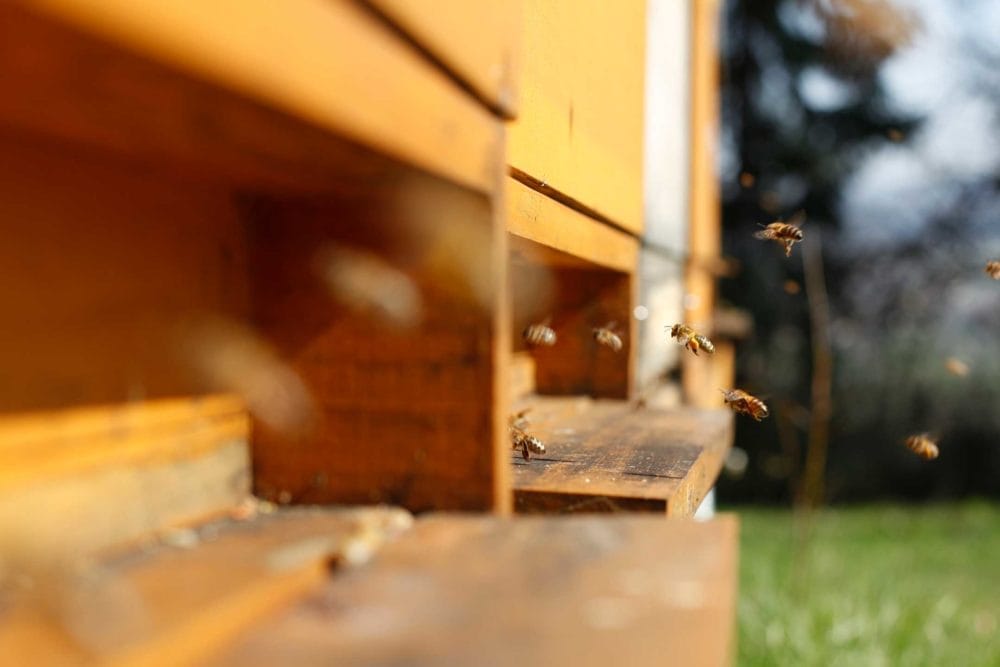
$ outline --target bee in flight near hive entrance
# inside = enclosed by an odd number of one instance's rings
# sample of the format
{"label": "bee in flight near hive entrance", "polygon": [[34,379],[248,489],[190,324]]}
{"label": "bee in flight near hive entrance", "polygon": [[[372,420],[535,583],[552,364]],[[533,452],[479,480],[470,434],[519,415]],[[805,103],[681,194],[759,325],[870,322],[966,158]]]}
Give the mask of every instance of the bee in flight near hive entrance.
{"label": "bee in flight near hive entrance", "polygon": [[600,344],[608,347],[617,352],[621,351],[623,347],[623,342],[621,337],[616,333],[617,327],[617,322],[611,322],[603,327],[593,329],[593,336],[596,342]]}
{"label": "bee in flight near hive entrance", "polygon": [[939,449],[936,440],[926,433],[913,435],[904,440],[906,447],[925,460],[931,460],[937,458],[939,454]]}
{"label": "bee in flight near hive entrance", "polygon": [[512,449],[521,449],[523,460],[530,460],[531,454],[535,454],[540,455],[545,453],[545,447],[541,440],[536,437],[529,434],[525,431],[529,423],[526,414],[530,409],[525,409],[509,417],[509,427],[512,445]]}
{"label": "bee in flight near hive entrance", "polygon": [[549,325],[551,318],[547,318],[543,322],[528,325],[522,332],[522,337],[527,344],[533,346],[554,346],[557,341],[557,334]]}
{"label": "bee in flight near hive entrance", "polygon": [[803,240],[804,234],[800,227],[806,218],[803,213],[799,212],[793,218],[786,222],[780,221],[776,221],[764,226],[762,230],[755,233],[753,237],[763,240],[773,240],[783,245],[786,256],[790,256],[792,248],[794,244]]}
{"label": "bee in flight near hive entrance", "polygon": [[670,336],[677,339],[678,343],[690,350],[697,356],[699,349],[703,350],[709,354],[714,353],[715,349],[714,345],[709,338],[697,332],[691,327],[681,324],[676,324],[670,327]]}
{"label": "bee in flight near hive entrance", "polygon": [[985,269],[985,273],[995,280],[1000,280],[1000,260],[995,260],[987,262]]}
{"label": "bee in flight near hive entrance", "polygon": [[759,399],[740,389],[724,390],[719,389],[724,393],[724,400],[727,405],[737,413],[744,414],[753,418],[758,422],[769,416],[769,411],[765,403]]}

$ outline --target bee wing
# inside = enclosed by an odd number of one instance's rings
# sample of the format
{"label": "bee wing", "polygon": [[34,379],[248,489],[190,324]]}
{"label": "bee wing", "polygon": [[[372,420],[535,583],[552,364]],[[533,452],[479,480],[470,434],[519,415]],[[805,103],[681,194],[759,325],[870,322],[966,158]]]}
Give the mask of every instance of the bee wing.
{"label": "bee wing", "polygon": [[765,229],[758,231],[753,234],[754,238],[764,240],[769,240],[773,238],[773,234],[772,234],[771,230],[765,228]]}
{"label": "bee wing", "polygon": [[804,209],[800,209],[793,214],[785,223],[797,227],[801,227],[805,223],[806,219],[806,215]]}

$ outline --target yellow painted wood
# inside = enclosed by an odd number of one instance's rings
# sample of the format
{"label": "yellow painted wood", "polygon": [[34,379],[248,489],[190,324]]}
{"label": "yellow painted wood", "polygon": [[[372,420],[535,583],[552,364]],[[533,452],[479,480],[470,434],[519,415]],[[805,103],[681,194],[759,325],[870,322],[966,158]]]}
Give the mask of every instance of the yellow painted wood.
{"label": "yellow painted wood", "polygon": [[523,16],[520,103],[518,118],[509,128],[508,164],[636,233],[642,229],[642,184],[645,48],[645,0],[610,2],[603,0],[526,0]]}
{"label": "yellow painted wood", "polygon": [[[715,275],[707,269],[712,258],[718,257],[721,249],[721,225],[718,181],[715,169],[719,106],[718,89],[719,72],[718,51],[718,0],[699,0],[693,4],[691,124],[691,190],[688,252],[690,257],[700,258],[698,262],[689,262],[685,278],[685,322],[710,335],[715,303]],[[702,407],[716,407],[722,404],[711,366],[690,355],[683,355],[683,384],[686,401]]]}
{"label": "yellow painted wood", "polygon": [[635,270],[638,254],[638,242],[636,238],[576,211],[544,195],[513,179],[507,178],[507,229],[514,236],[529,240],[550,248],[603,267],[631,273]]}
{"label": "yellow painted wood", "polygon": [[517,101],[516,90],[518,74],[519,38],[521,23],[521,0],[423,0],[416,2],[409,0],[370,0],[373,5],[408,34],[472,89],[474,93],[507,118],[516,115]]}
{"label": "yellow painted wood", "polygon": [[23,4],[59,21],[63,21],[201,79],[387,153],[484,192],[497,187],[497,166],[502,130],[499,121],[369,13],[350,0],[213,0],[209,2],[162,2],[158,0],[30,0]]}
{"label": "yellow painted wood", "polygon": [[249,419],[241,401],[230,395],[214,395],[30,413],[0,418],[0,554],[32,561],[78,557],[109,546],[134,540],[166,526],[225,512],[248,496],[250,478],[248,445]]}

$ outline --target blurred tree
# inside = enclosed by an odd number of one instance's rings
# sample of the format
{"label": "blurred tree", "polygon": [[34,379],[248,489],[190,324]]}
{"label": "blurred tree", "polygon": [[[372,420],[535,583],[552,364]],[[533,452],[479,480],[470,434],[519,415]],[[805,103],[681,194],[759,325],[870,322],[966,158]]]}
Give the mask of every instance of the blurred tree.
{"label": "blurred tree", "polygon": [[[756,224],[806,211],[806,244],[812,230],[823,230],[823,258],[832,314],[830,330],[835,359],[827,495],[835,501],[892,496],[911,498],[1000,493],[1000,337],[1000,286],[984,277],[982,267],[991,255],[1000,255],[1000,129],[1000,44],[988,36],[1000,34],[1000,3],[982,0],[959,3],[925,0],[894,4],[884,0],[729,0],[724,11],[723,142],[721,164],[725,251],[742,262],[743,273],[722,283],[722,298],[754,314],[756,334],[740,351],[738,379],[750,391],[770,396],[776,417],[761,424],[738,421],[737,441],[751,456],[746,476],[719,484],[723,500],[786,501],[802,470],[810,410],[812,358],[808,292],[788,286],[804,284],[800,247],[787,260],[776,246],[752,239]],[[941,434],[942,456],[932,464],[919,461],[900,445],[905,436],[925,429]],[[972,371],[962,378],[947,372],[947,358],[961,359]]]}

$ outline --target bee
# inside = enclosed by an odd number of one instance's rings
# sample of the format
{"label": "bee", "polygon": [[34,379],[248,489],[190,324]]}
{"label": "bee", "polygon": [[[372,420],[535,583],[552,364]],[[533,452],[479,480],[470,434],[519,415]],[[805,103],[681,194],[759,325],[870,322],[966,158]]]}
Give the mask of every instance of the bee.
{"label": "bee", "polygon": [[512,449],[521,449],[523,460],[529,460],[532,453],[540,455],[545,453],[546,449],[541,440],[536,437],[529,434],[524,430],[529,424],[525,414],[530,410],[523,410],[509,417],[509,429],[511,437]]}
{"label": "bee", "polygon": [[410,328],[419,324],[423,317],[424,309],[423,297],[415,281],[384,258],[365,250],[332,244],[321,249],[315,257],[314,268],[332,297],[347,308],[356,312],[373,315],[393,326],[401,328]]}
{"label": "bee", "polygon": [[553,346],[557,341],[557,334],[549,325],[550,319],[547,318],[544,322],[538,323],[528,325],[522,332],[522,337],[527,344],[534,346]]}
{"label": "bee", "polygon": [[724,399],[727,405],[737,413],[744,414],[753,418],[758,422],[769,416],[769,411],[765,403],[759,399],[744,391],[739,389],[725,390],[720,390],[724,395]]}
{"label": "bee", "polygon": [[595,341],[600,344],[608,347],[616,352],[620,352],[623,347],[623,342],[621,338],[616,332],[617,326],[617,322],[610,322],[603,327],[593,329],[593,336]]}
{"label": "bee", "polygon": [[529,421],[526,415],[532,409],[528,408],[511,415],[509,418],[509,426],[513,429],[523,430],[527,428]]}
{"label": "bee", "polygon": [[994,260],[987,262],[985,268],[985,273],[995,280],[1000,280],[1000,260]]}
{"label": "bee", "polygon": [[680,324],[675,324],[670,329],[670,336],[677,339],[678,343],[690,350],[697,356],[700,348],[710,354],[714,353],[715,349],[714,345],[709,338],[697,332],[692,328],[686,325]]}
{"label": "bee", "polygon": [[968,375],[970,370],[968,365],[959,359],[954,357],[948,357],[945,362],[945,369],[952,375],[960,377],[964,377]]}
{"label": "bee", "polygon": [[803,240],[804,234],[800,227],[804,220],[804,215],[798,214],[787,222],[779,221],[773,222],[765,226],[761,225],[764,228],[754,234],[755,238],[763,240],[773,240],[783,245],[785,250],[786,257],[790,256],[792,248],[794,244]]}
{"label": "bee", "polygon": [[939,449],[936,440],[926,433],[913,435],[904,440],[906,447],[925,460],[931,460],[937,458],[939,454]]}

